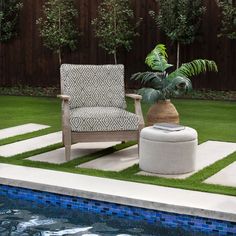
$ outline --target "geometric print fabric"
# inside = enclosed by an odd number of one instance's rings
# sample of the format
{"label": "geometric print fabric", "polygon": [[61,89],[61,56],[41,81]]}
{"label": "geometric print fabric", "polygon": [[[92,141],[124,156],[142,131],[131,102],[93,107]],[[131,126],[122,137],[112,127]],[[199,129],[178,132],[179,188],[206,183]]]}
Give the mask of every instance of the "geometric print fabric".
{"label": "geometric print fabric", "polygon": [[70,110],[70,116],[71,130],[78,132],[101,131],[121,131],[134,130],[138,130],[139,121],[139,117],[135,114],[134,114],[122,109],[113,107],[86,107],[82,108],[76,108]]}
{"label": "geometric print fabric", "polygon": [[71,110],[72,108],[87,107],[116,107],[125,109],[126,107],[125,97],[124,80],[124,65],[79,65],[63,64],[61,67],[61,84],[62,94],[69,95],[70,99],[69,103]]}

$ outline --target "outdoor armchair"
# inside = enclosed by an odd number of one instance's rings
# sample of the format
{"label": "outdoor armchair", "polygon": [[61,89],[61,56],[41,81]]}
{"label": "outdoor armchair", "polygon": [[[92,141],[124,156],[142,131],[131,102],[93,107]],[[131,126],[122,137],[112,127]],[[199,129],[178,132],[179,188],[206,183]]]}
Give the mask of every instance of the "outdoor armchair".
{"label": "outdoor armchair", "polygon": [[132,94],[127,94],[126,96],[134,99],[135,103],[135,114],[125,110],[126,108],[124,81],[124,65],[79,65],[63,64],[61,67],[61,89],[62,95],[58,95],[62,100],[62,119],[63,143],[65,147],[65,156],[67,161],[70,161],[71,151],[71,145],[80,142],[91,142],[118,141],[139,140],[139,135],[140,131],[144,126],[144,121],[140,102],[142,98],[140,95]]}

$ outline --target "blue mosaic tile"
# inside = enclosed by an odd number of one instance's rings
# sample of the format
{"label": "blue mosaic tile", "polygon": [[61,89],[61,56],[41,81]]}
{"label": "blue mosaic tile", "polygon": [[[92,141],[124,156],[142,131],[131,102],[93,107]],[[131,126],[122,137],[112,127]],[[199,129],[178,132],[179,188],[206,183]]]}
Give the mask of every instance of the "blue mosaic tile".
{"label": "blue mosaic tile", "polygon": [[229,222],[225,221],[206,218],[196,216],[184,215],[141,208],[129,206],[113,203],[94,200],[87,199],[79,197],[75,197],[34,190],[23,188],[4,185],[0,185],[0,195],[6,196],[10,198],[30,201],[39,204],[76,210],[93,212],[97,214],[105,215],[109,215],[120,218],[123,218],[136,221],[144,221],[151,224],[162,224],[162,226],[167,227],[175,228],[179,227],[183,228],[187,230],[196,231],[207,233],[214,235],[232,235],[236,236],[236,222]]}

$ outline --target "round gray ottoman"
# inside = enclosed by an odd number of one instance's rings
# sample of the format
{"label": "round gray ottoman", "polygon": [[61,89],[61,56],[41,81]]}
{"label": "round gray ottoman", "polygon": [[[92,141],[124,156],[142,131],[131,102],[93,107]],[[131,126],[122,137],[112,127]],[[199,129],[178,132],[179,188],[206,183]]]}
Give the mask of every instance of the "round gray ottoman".
{"label": "round gray ottoman", "polygon": [[185,129],[180,131],[167,131],[158,129],[151,127],[147,127],[142,130],[140,136],[140,143],[139,148],[140,160],[139,165],[142,170],[148,172],[162,174],[182,174],[194,171],[195,169],[196,150],[198,142],[197,139],[197,131],[189,127],[185,127]]}

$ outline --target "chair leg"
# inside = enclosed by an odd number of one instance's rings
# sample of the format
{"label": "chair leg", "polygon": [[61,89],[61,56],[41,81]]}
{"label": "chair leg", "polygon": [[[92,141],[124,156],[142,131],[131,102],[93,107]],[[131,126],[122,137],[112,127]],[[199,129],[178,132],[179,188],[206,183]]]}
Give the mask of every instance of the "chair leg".
{"label": "chair leg", "polygon": [[70,161],[71,159],[71,130],[69,129],[65,130],[64,131],[64,136],[63,140],[65,149],[65,157],[66,161]]}
{"label": "chair leg", "polygon": [[140,153],[140,135],[142,128],[139,128],[138,135],[138,157]]}
{"label": "chair leg", "polygon": [[65,157],[66,161],[70,161],[71,159],[71,145],[65,145]]}
{"label": "chair leg", "polygon": [[139,158],[140,148],[140,140],[138,138],[138,156]]}

